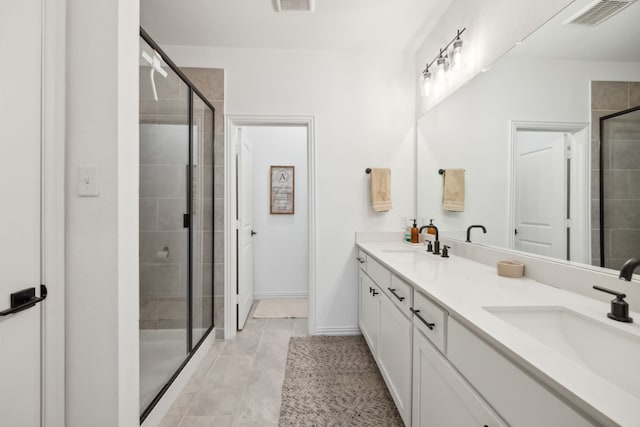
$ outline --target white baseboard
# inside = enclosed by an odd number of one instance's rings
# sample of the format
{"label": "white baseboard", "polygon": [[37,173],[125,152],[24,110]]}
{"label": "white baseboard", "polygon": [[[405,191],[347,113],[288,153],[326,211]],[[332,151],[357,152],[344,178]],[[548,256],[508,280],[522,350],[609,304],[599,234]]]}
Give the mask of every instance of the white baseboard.
{"label": "white baseboard", "polygon": [[340,327],[320,327],[316,328],[315,335],[360,335],[361,331],[359,327],[355,326],[344,326]]}
{"label": "white baseboard", "polygon": [[173,382],[169,388],[164,394],[142,424],[141,427],[154,427],[158,426],[175,401],[178,396],[210,349],[214,342],[217,330],[218,329],[214,328],[192,357]]}
{"label": "white baseboard", "polygon": [[279,298],[304,298],[308,297],[308,291],[300,291],[296,292],[254,292],[254,300],[272,299]]}

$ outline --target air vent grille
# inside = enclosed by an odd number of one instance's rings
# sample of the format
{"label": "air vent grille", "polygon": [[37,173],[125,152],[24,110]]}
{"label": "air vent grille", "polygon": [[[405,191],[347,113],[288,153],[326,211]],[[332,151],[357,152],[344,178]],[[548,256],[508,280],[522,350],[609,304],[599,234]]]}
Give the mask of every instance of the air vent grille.
{"label": "air vent grille", "polygon": [[313,12],[314,0],[275,0],[275,5],[276,11],[281,12]]}
{"label": "air vent grille", "polygon": [[565,24],[575,24],[580,25],[595,26],[608,19],[628,6],[636,0],[600,0],[591,4],[566,21]]}

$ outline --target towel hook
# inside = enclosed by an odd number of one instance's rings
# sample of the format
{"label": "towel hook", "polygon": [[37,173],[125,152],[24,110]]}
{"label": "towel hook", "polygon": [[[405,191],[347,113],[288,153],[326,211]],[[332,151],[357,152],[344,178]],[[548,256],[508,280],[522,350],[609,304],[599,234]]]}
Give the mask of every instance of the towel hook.
{"label": "towel hook", "polygon": [[370,174],[371,172],[371,168],[366,168],[365,172],[367,173],[365,174]]}

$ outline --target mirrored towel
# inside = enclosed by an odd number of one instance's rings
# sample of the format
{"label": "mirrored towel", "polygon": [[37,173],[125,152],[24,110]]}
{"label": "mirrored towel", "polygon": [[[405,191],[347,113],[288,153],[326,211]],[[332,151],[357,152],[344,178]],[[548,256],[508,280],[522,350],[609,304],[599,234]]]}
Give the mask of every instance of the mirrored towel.
{"label": "mirrored towel", "polygon": [[443,193],[443,209],[450,211],[460,212],[464,211],[465,185],[465,173],[464,169],[446,169],[444,174]]}

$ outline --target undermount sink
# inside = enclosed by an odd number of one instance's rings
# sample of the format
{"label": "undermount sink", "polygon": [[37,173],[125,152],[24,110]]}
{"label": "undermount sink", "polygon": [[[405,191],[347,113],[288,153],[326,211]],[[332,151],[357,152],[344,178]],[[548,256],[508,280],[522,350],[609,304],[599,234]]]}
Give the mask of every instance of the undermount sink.
{"label": "undermount sink", "polygon": [[607,324],[608,320],[604,311],[602,322],[563,307],[556,306],[534,307],[519,306],[521,307],[482,307],[488,312],[508,323],[524,333],[568,358],[582,365],[613,384],[640,398],[640,337],[620,330]]}
{"label": "undermount sink", "polygon": [[398,260],[405,261],[417,261],[430,260],[435,259],[439,257],[427,252],[425,248],[417,248],[413,249],[387,249],[381,250],[384,254]]}

